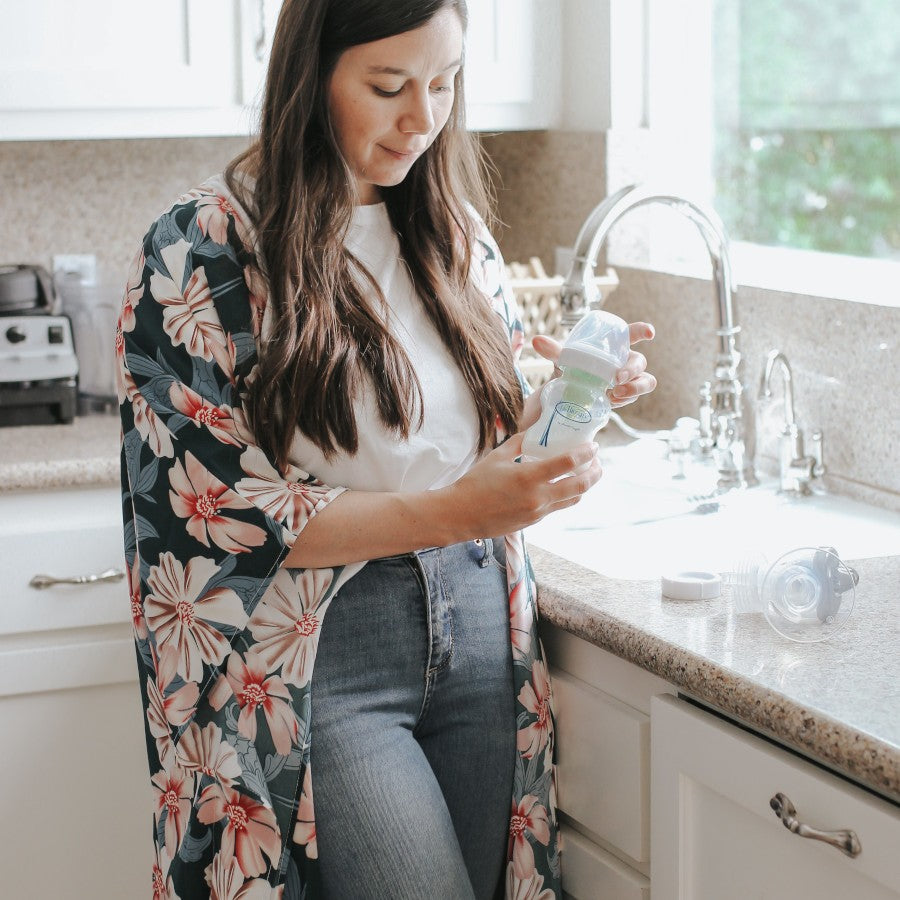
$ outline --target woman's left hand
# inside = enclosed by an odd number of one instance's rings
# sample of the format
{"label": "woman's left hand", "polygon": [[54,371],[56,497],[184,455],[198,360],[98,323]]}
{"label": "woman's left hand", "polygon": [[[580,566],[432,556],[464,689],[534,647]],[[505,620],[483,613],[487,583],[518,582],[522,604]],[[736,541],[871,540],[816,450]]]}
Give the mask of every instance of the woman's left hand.
{"label": "woman's left hand", "polygon": [[[647,360],[643,354],[632,349],[625,364],[617,373],[615,386],[609,391],[611,405],[616,408],[632,403],[640,397],[653,391],[657,385],[657,380],[652,374],[646,371]],[[562,347],[559,341],[544,335],[536,335],[532,340],[532,345],[538,354],[556,364]],[[652,324],[641,322],[629,324],[629,339],[631,345],[644,341],[652,340],[656,334]],[[554,377],[560,373],[555,370]]]}

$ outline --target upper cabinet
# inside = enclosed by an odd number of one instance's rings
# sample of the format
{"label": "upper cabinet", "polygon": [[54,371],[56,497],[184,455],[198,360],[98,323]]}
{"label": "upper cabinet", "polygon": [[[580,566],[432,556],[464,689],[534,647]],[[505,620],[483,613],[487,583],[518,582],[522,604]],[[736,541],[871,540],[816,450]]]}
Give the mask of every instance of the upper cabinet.
{"label": "upper cabinet", "polygon": [[467,122],[471,130],[511,130],[544,129],[555,125],[560,112],[562,20],[561,3],[549,0],[468,0],[469,24],[466,45],[466,76]]}
{"label": "upper cabinet", "polygon": [[[84,0],[63,5],[51,0],[31,0],[27,3],[5,5],[0,33],[0,139],[23,140],[240,135],[249,135],[255,128],[256,111],[281,0],[159,0],[150,6],[111,0]],[[469,0],[470,22],[467,52],[467,115],[470,128],[478,130],[549,128],[558,109],[560,5],[542,0]]]}
{"label": "upper cabinet", "polygon": [[119,0],[85,0],[63,5],[50,0],[34,0],[4,9],[4,27],[0,32],[0,137],[8,139],[75,139],[249,134],[253,127],[253,108],[261,86],[280,0],[159,0],[151,5],[124,3]]}

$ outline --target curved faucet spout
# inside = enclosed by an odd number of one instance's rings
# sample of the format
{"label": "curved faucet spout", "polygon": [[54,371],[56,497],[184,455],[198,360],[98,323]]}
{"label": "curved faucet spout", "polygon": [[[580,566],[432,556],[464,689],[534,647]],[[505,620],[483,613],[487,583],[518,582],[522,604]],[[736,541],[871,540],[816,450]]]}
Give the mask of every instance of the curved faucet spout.
{"label": "curved faucet spout", "polygon": [[759,398],[767,400],[772,397],[771,382],[776,366],[779,366],[782,375],[784,386],[784,423],[787,428],[796,427],[796,422],[794,410],[793,379],[791,367],[785,355],[780,350],[774,349],[768,354],[760,386]]}
{"label": "curved faucet spout", "polygon": [[600,297],[594,278],[594,271],[600,251],[612,227],[629,211],[643,205],[662,204],[684,215],[697,227],[706,245],[712,266],[712,277],[717,309],[719,345],[715,368],[712,417],[715,434],[710,435],[719,464],[720,484],[730,486],[756,483],[753,467],[753,428],[743,397],[744,389],[738,374],[741,358],[737,344],[740,327],[735,321],[736,312],[735,291],[725,228],[715,211],[704,205],[649,185],[635,184],[624,188],[609,196],[592,211],[582,226],[576,239],[571,267],[561,289],[562,325],[571,328],[592,305],[599,305]]}

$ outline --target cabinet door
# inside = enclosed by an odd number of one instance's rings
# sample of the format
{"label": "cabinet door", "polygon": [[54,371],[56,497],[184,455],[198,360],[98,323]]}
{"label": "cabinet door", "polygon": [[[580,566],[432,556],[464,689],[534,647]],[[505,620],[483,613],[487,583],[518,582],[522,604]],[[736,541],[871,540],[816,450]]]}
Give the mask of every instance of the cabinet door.
{"label": "cabinet door", "polygon": [[468,127],[475,130],[549,128],[558,109],[561,14],[560,4],[543,0],[468,0],[469,20],[466,42],[465,83]]}
{"label": "cabinet door", "polygon": [[76,3],[36,2],[14,4],[4,12],[4,27],[0,33],[0,107],[8,110],[141,109],[200,108],[229,104],[237,100],[233,4],[217,0],[158,0],[154,5],[123,3],[118,0],[80,0]]}
{"label": "cabinet door", "polygon": [[32,0],[26,3],[7,4],[0,36],[0,139],[24,140],[147,137],[250,133],[250,115],[244,107],[240,45],[242,15],[237,0],[159,0],[154,4],[121,3],[116,0],[85,0],[64,4],[49,0]]}
{"label": "cabinet door", "polygon": [[6,825],[0,845],[1,896],[23,900],[54,898],[114,900],[149,896],[152,846],[151,796],[127,582],[62,585],[41,590],[28,586],[33,574],[89,575],[124,566],[119,489],[110,487],[55,491],[0,494],[0,745],[2,749],[0,788]]}
{"label": "cabinet door", "polygon": [[282,0],[240,0],[240,39],[241,85],[242,103],[255,111],[260,105],[271,48],[273,35],[282,4]]}
{"label": "cabinet door", "polygon": [[562,825],[562,885],[564,897],[571,900],[650,900],[650,880],[625,864],[610,853],[567,825]]}
{"label": "cabinet door", "polygon": [[[663,697],[653,699],[651,716],[652,848],[651,878],[654,900],[708,900],[712,898],[765,898],[769,900],[794,900],[814,897],[818,900],[896,900],[900,895],[900,809],[779,747],[678,699]],[[796,807],[796,818],[812,828],[833,833],[853,830],[862,850],[854,859],[827,843],[796,835],[785,828],[770,806],[770,799],[781,792]]]}
{"label": "cabinet door", "polygon": [[649,859],[649,717],[557,669],[551,673],[557,721],[559,808],[591,833],[639,863]]}
{"label": "cabinet door", "polygon": [[152,859],[152,804],[136,671],[132,653],[129,670],[121,672],[121,683],[73,690],[59,690],[0,697],[3,761],[0,771],[0,791],[4,804],[4,827],[0,850],[0,869],[3,873],[3,896],[12,900],[45,900],[52,897],[73,900],[114,900],[149,897]]}

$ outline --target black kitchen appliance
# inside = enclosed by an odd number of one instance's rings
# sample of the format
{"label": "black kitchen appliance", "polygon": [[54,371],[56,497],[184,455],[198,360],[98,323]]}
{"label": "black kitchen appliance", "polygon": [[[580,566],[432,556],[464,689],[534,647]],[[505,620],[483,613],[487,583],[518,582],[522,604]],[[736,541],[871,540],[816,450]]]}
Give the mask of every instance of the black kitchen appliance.
{"label": "black kitchen appliance", "polygon": [[71,423],[76,413],[78,364],[74,350],[71,325],[68,318],[59,312],[60,305],[52,278],[43,267],[31,265],[0,265],[0,426],[15,425]]}

